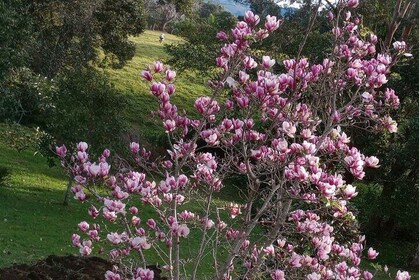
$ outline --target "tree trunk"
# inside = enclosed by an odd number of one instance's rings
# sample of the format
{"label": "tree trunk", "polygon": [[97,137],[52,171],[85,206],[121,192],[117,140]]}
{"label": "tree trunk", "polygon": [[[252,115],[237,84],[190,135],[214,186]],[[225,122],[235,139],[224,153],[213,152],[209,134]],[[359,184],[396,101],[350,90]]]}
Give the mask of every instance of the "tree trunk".
{"label": "tree trunk", "polygon": [[65,193],[64,198],[63,205],[66,206],[68,205],[69,197],[70,190],[72,186],[72,181],[73,181],[71,177],[69,177],[67,188]]}

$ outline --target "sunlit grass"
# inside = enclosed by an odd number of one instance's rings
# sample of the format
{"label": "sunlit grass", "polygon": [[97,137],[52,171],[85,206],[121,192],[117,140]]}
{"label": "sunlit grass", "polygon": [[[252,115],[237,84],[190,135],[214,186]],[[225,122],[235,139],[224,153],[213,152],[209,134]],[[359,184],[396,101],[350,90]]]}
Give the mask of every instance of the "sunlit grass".
{"label": "sunlit grass", "polygon": [[74,248],[70,247],[69,239],[77,224],[86,214],[86,205],[77,205],[72,203],[66,207],[62,205],[66,182],[63,172],[58,168],[49,168],[44,158],[34,156],[32,151],[18,152],[0,143],[0,165],[9,169],[11,173],[10,178],[0,188],[0,249],[0,267],[14,263],[25,263],[54,254],[70,254],[75,252]]}
{"label": "sunlit grass", "polygon": [[[158,104],[155,97],[152,96],[149,91],[149,83],[141,79],[141,71],[145,70],[148,65],[152,66],[155,61],[160,61],[164,62],[168,57],[164,50],[164,44],[180,43],[183,40],[178,37],[168,34],[163,43],[159,43],[159,38],[160,32],[154,31],[147,31],[138,36],[129,38],[136,44],[136,56],[121,69],[115,69],[107,68],[104,70],[109,76],[111,81],[118,90],[127,97],[128,105],[127,111],[121,113],[121,117],[124,117],[131,124],[131,136],[145,140],[148,142],[154,142],[158,138],[165,137],[159,121],[151,117],[150,112],[158,110]],[[193,105],[195,98],[208,93],[206,86],[208,78],[199,76],[192,72],[185,71],[176,77],[176,91],[173,97],[173,103],[181,110],[192,111]]]}

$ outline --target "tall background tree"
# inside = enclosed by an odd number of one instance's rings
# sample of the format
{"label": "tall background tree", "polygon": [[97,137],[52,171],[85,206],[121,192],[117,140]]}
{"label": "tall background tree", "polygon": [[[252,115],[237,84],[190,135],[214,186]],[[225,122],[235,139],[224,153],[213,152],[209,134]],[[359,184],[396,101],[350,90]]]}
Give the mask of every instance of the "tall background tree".
{"label": "tall background tree", "polygon": [[[2,27],[0,33],[0,121],[24,124],[28,126],[38,127],[46,133],[41,143],[46,144],[52,141],[71,142],[82,140],[72,137],[80,132],[83,137],[100,145],[109,145],[111,140],[115,142],[124,130],[123,119],[116,118],[115,112],[122,109],[125,103],[99,68],[105,65],[120,67],[135,55],[135,45],[129,41],[129,36],[141,33],[145,28],[144,5],[142,0],[123,0],[119,1],[97,0],[68,1],[58,0],[9,0],[0,2],[0,23]],[[102,123],[99,129],[94,132],[88,129],[92,121]],[[72,125],[77,120],[78,126]]]}
{"label": "tall background tree", "polygon": [[166,50],[171,56],[168,63],[172,65],[178,70],[182,71],[187,69],[196,70],[206,73],[210,71],[217,55],[217,52],[222,43],[214,38],[219,30],[229,30],[233,27],[237,20],[233,15],[225,11],[221,6],[205,3],[201,3],[196,7],[195,16],[179,21],[174,25],[174,33],[182,37],[186,40],[184,44],[170,45],[166,45]]}

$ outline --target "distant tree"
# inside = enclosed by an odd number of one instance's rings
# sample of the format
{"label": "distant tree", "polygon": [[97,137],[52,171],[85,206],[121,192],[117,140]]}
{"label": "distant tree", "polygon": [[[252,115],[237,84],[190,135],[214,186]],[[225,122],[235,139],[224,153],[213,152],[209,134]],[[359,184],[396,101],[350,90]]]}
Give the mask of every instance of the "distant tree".
{"label": "distant tree", "polygon": [[11,69],[23,66],[26,62],[30,55],[28,51],[28,45],[30,46],[33,41],[33,34],[31,18],[28,18],[28,5],[25,5],[25,0],[9,0],[0,2],[0,83],[0,87],[2,79],[5,79]]}
{"label": "distant tree", "polygon": [[64,0],[9,0],[0,2],[0,121],[9,121],[37,125],[39,120],[44,120],[39,115],[42,110],[45,94],[47,90],[44,86],[46,80],[53,79],[62,72],[71,69],[82,69],[102,59],[101,50],[115,58],[112,62],[114,66],[121,66],[135,54],[135,46],[128,41],[128,36],[142,32],[145,26],[142,0],[122,0],[117,2],[105,0]]}
{"label": "distant tree", "polygon": [[229,30],[233,27],[237,20],[233,15],[217,6],[209,4],[203,4],[196,10],[198,17],[190,18],[180,21],[174,26],[176,34],[184,38],[187,42],[175,45],[166,45],[166,51],[172,56],[167,62],[181,71],[188,69],[198,70],[202,72],[208,72],[214,63],[218,50],[221,45],[220,41],[214,39],[219,30]]}
{"label": "distant tree", "polygon": [[273,0],[250,0],[250,10],[251,10],[256,14],[258,14],[261,18],[265,18],[268,15],[279,16],[281,11],[281,10],[278,4]]}
{"label": "distant tree", "polygon": [[[106,147],[113,149],[118,149],[121,141],[122,134],[126,128],[126,124],[121,114],[126,105],[126,100],[111,84],[108,78],[97,70],[91,67],[77,69],[70,69],[63,72],[58,76],[54,86],[48,94],[49,102],[49,106],[43,107],[45,120],[41,126],[53,139],[55,143],[76,143],[82,139],[88,139],[89,142],[94,143],[98,146],[98,151]],[[47,148],[51,147],[47,144]]]}
{"label": "distant tree", "polygon": [[38,93],[35,87],[36,75],[28,68],[22,69],[28,62],[31,55],[29,49],[33,46],[35,34],[33,32],[32,21],[28,14],[28,6],[24,0],[9,0],[0,2],[0,100],[0,121],[13,120],[21,120],[34,109]]}
{"label": "distant tree", "polygon": [[[369,178],[370,182],[379,183],[382,187],[368,216],[365,228],[370,235],[374,235],[378,238],[402,238],[419,241],[415,232],[419,231],[419,175],[419,152],[417,144],[419,140],[419,76],[419,63],[417,58],[419,54],[419,33],[417,26],[419,15],[417,4],[412,1],[395,0],[385,4],[381,1],[362,1],[359,8],[364,15],[364,25],[373,31],[382,35],[386,39],[378,46],[384,50],[392,47],[392,43],[396,40],[406,40],[409,54],[415,59],[405,58],[404,62],[394,68],[395,73],[389,81],[390,85],[394,88],[400,98],[400,109],[395,116],[400,124],[398,133],[392,137],[388,135],[384,137],[367,136],[360,133],[354,134],[355,140],[371,150],[378,153],[383,167]],[[405,16],[402,20],[400,13]]]}
{"label": "distant tree", "polygon": [[71,1],[53,0],[36,0],[31,3],[29,12],[34,24],[34,28],[37,35],[35,47],[32,51],[32,61],[31,68],[36,72],[51,78],[55,76],[64,67],[74,67],[85,66],[92,60],[98,57],[98,51],[101,46],[105,52],[115,54],[121,66],[134,55],[134,46],[128,42],[128,36],[139,34],[144,28],[143,4],[141,0],[124,0],[120,1],[96,0]]}
{"label": "distant tree", "polygon": [[168,26],[180,17],[182,15],[176,10],[176,6],[172,3],[161,3],[156,0],[145,0],[145,11],[147,23],[149,29],[156,29],[164,31],[167,31]]}
{"label": "distant tree", "polygon": [[99,27],[99,33],[102,39],[101,46],[105,51],[116,55],[120,66],[124,65],[126,61],[131,59],[135,53],[135,45],[127,39],[129,35],[138,35],[144,30],[145,26],[144,5],[143,0],[122,0],[117,1],[109,0],[105,0],[98,10],[95,13]]}

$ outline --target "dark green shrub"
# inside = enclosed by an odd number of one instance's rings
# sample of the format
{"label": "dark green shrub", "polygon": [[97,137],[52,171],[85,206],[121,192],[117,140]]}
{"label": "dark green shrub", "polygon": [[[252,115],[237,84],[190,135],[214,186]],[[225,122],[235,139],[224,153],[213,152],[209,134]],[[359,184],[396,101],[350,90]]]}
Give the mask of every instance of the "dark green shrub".
{"label": "dark green shrub", "polygon": [[104,148],[108,148],[114,151],[120,151],[124,145],[121,140],[126,129],[126,123],[121,114],[126,108],[126,100],[110,83],[107,77],[93,68],[83,68],[79,69],[72,69],[67,71],[58,77],[56,84],[56,88],[50,92],[51,103],[55,105],[45,112],[45,121],[43,128],[47,134],[40,138],[42,146],[52,149],[55,144],[64,144],[70,148],[80,141],[84,141],[90,144],[95,150],[90,152],[98,153],[102,152]]}
{"label": "dark green shrub", "polygon": [[28,68],[23,67],[21,68],[11,69],[10,71],[4,80],[0,85],[0,121],[7,121],[25,124],[32,124],[42,111],[41,107],[46,105],[45,100],[46,93],[50,90],[51,82],[47,79],[36,74]]}
{"label": "dark green shrub", "polygon": [[6,185],[10,175],[10,170],[7,168],[3,166],[0,166],[0,186],[2,186]]}

